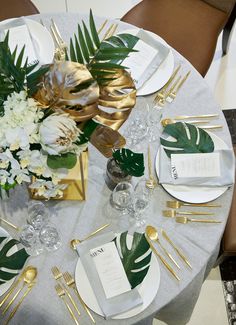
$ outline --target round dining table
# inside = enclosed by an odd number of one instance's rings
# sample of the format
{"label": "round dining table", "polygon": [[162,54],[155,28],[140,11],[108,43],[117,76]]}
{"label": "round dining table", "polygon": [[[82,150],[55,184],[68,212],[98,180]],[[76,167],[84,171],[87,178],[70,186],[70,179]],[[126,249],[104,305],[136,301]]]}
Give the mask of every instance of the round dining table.
{"label": "round dining table", "polygon": [[[133,229],[131,220],[122,221],[118,218],[108,217],[104,208],[108,203],[111,192],[104,181],[107,159],[93,146],[89,144],[89,154],[88,185],[85,201],[62,201],[50,200],[45,203],[50,210],[51,220],[57,227],[60,233],[62,245],[57,251],[30,257],[26,264],[37,266],[38,271],[37,284],[28,296],[11,321],[11,325],[55,325],[74,324],[62,301],[58,297],[55,290],[55,281],[51,272],[52,266],[58,266],[62,272],[68,271],[74,274],[78,258],[77,252],[71,249],[69,244],[71,239],[84,237],[89,233],[106,223],[110,223],[109,230],[116,232]],[[183,266],[179,272],[180,282],[176,281],[160,261],[160,284],[156,295],[151,304],[143,311],[135,316],[120,320],[106,320],[93,312],[93,315],[97,325],[111,325],[152,324],[154,317],[172,325],[186,324],[190,318],[201,289],[202,284],[214,265],[218,255],[221,239],[227,219],[232,199],[232,187],[230,187],[218,198],[214,202],[221,206],[210,209],[221,223],[215,225],[190,223],[186,224],[179,224],[172,218],[164,218],[161,211],[166,209],[166,201],[173,199],[159,184],[154,191],[150,207],[146,216],[147,223],[166,230],[174,242],[184,253],[192,265],[192,269]],[[218,119],[210,122],[214,124],[221,124],[223,128],[212,131],[225,142],[228,147],[232,147],[231,139],[228,128],[219,105],[215,102],[213,95],[206,82],[185,58],[173,49],[174,65],[181,64],[182,76],[191,69],[191,74],[172,103],[167,103],[163,109],[163,118],[179,115],[214,114],[219,114]],[[7,201],[0,201],[2,214],[9,220],[20,226],[26,224],[27,210],[27,205],[30,199],[26,187],[18,186]],[[83,18],[88,23],[88,16],[76,13],[30,15],[29,18],[38,21],[42,20],[48,30],[52,19],[55,21],[65,41],[69,44],[70,37],[77,32],[77,26]],[[88,325],[92,323],[85,311],[80,307],[81,315],[79,319],[79,325]],[[158,149],[159,141],[150,142],[152,158],[156,156]],[[122,22],[117,21],[119,32],[135,27]],[[143,141],[140,146],[141,151],[145,153],[145,164],[147,159],[147,153],[148,141]],[[148,103],[152,106],[155,95],[154,93],[145,97]],[[121,128],[121,134],[132,119],[134,109],[129,118]],[[101,25],[105,18],[96,17],[95,21],[97,26]],[[3,319],[0,314],[1,324]],[[153,160],[153,171],[155,170]],[[145,171],[147,177],[147,167]]]}

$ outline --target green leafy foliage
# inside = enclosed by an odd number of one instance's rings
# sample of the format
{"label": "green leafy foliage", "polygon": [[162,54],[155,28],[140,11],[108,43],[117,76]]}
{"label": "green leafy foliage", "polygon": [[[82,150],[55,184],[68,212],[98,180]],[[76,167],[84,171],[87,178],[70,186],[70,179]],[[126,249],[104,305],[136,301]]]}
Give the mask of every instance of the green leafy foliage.
{"label": "green leafy foliage", "polygon": [[92,11],[90,11],[90,16],[89,23],[90,31],[84,22],[82,22],[82,27],[78,24],[78,33],[74,35],[74,39],[70,38],[70,49],[69,54],[66,59],[83,64],[86,64],[94,79],[96,79],[99,84],[101,84],[112,79],[112,74],[115,72],[114,69],[127,68],[121,65],[121,63],[130,53],[136,51],[133,49],[139,38],[129,34],[120,34],[117,36],[113,36],[101,42],[99,38],[93,18]]}
{"label": "green leafy foliage", "polygon": [[116,162],[120,167],[123,171],[127,172],[129,175],[137,177],[144,175],[144,169],[145,171],[144,162],[144,157],[142,153],[135,153],[128,149],[124,148],[114,151],[113,156]]}
{"label": "green leafy foliage", "polygon": [[[150,247],[146,239],[144,234],[139,233],[135,232],[133,235],[133,239],[131,248],[129,249],[127,245],[127,236],[128,232],[126,231],[119,236],[121,237],[116,237],[115,242],[118,248],[120,245],[121,260],[125,270],[126,274],[131,285],[132,289],[141,283],[145,277],[148,271],[152,252],[147,255],[146,254]],[[119,240],[119,245],[117,244]]]}
{"label": "green leafy foliage", "polygon": [[[173,137],[176,141],[171,141],[161,138],[161,144],[165,147],[164,150],[169,158],[171,154],[192,153],[206,153],[214,151],[214,145],[213,141],[208,133],[202,129],[195,126],[191,124],[180,122],[175,123],[167,125],[163,131]],[[179,150],[175,150],[176,147]]]}
{"label": "green leafy foliage", "polygon": [[0,244],[5,243],[1,250],[0,251],[0,285],[10,280],[15,277],[18,273],[16,272],[10,272],[10,270],[12,270],[17,271],[22,269],[26,261],[29,256],[26,252],[24,248],[19,250],[16,252],[10,255],[9,254],[10,249],[14,246],[19,243],[17,240],[13,239],[8,240],[8,238],[6,237],[0,237]]}
{"label": "green leafy foliage", "polygon": [[55,169],[62,168],[71,169],[76,165],[77,159],[77,155],[74,153],[69,153],[71,152],[60,155],[48,155],[47,160],[47,164],[50,168]]}
{"label": "green leafy foliage", "polygon": [[17,57],[17,45],[12,54],[8,46],[9,38],[9,31],[4,40],[0,44],[0,116],[4,115],[3,103],[12,92],[19,92],[27,88],[30,97],[36,90],[41,78],[49,68],[48,66],[44,66],[37,69],[38,61],[30,65],[28,63],[28,59],[23,63],[23,58],[25,50],[25,47],[22,48],[20,52]]}

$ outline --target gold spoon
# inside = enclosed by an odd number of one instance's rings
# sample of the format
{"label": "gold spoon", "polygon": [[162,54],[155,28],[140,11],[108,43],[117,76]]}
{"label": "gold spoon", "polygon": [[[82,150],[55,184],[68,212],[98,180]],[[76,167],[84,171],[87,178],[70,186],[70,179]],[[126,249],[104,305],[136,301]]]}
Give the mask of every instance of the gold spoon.
{"label": "gold spoon", "polygon": [[150,239],[158,243],[161,248],[170,259],[176,266],[179,270],[181,268],[172,256],[161,243],[159,237],[157,229],[154,227],[149,225],[146,227],[146,231]]}
{"label": "gold spoon", "polygon": [[159,258],[168,271],[179,281],[180,281],[180,279],[178,275],[177,275],[173,269],[169,264],[162,256],[157,250],[152,243],[152,233],[148,227],[150,226],[147,226],[145,230],[145,232],[146,238],[149,244],[151,249],[155,255]]}
{"label": "gold spoon", "polygon": [[70,245],[73,250],[76,250],[76,246],[80,243],[81,243],[86,240],[92,237],[102,230],[109,226],[111,224],[106,224],[102,226],[101,227],[94,231],[84,238],[82,239],[73,239],[70,241]]}
{"label": "gold spoon", "polygon": [[10,307],[12,303],[13,303],[20,293],[24,288],[26,285],[26,284],[30,285],[36,279],[37,275],[37,268],[30,266],[25,270],[23,278],[23,284],[21,288],[19,289],[18,290],[8,304],[5,308],[2,313],[2,315],[4,315]]}
{"label": "gold spoon", "polygon": [[0,309],[2,306],[9,297],[13,292],[16,288],[20,282],[24,277],[26,273],[27,272],[28,272],[33,268],[35,267],[32,266],[27,266],[22,272],[16,281],[12,286],[8,293],[7,294],[0,302]]}

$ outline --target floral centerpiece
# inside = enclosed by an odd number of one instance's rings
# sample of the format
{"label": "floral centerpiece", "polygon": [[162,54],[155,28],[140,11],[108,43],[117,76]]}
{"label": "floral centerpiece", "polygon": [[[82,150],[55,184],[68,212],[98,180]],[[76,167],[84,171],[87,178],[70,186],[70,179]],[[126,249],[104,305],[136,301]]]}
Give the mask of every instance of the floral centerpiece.
{"label": "floral centerpiece", "polygon": [[76,164],[79,156],[87,147],[89,141],[107,157],[112,156],[113,151],[124,146],[125,140],[117,131],[128,117],[136,99],[136,90],[132,79],[121,63],[133,49],[138,39],[137,37],[127,34],[119,34],[119,36],[113,36],[103,41],[99,40],[92,14],[90,13],[89,30],[83,21],[83,30],[78,24],[78,34],[70,42],[70,50],[65,53],[65,60],[56,60],[50,65],[38,67],[38,62],[29,65],[27,60],[23,63],[24,47],[17,56],[17,48],[11,53],[8,45],[9,32],[0,44],[0,195],[4,189],[8,194],[10,189],[25,182],[39,195],[49,199],[55,197],[61,197],[66,185],[60,182]]}

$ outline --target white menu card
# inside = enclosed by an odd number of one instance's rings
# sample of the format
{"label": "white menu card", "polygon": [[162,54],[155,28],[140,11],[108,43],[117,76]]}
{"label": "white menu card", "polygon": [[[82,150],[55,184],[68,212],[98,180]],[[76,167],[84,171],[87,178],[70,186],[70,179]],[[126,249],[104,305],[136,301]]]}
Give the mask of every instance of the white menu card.
{"label": "white menu card", "polygon": [[178,154],[171,154],[171,174],[174,179],[181,178],[204,177],[218,177],[221,175],[220,164],[220,156],[218,152],[214,152],[210,153]]}
{"label": "white menu card", "polygon": [[94,263],[104,290],[106,298],[108,299],[126,292],[130,291],[131,287],[126,274],[122,263],[115,244],[114,242],[110,242],[103,245],[90,250],[90,255],[93,259]]}

